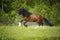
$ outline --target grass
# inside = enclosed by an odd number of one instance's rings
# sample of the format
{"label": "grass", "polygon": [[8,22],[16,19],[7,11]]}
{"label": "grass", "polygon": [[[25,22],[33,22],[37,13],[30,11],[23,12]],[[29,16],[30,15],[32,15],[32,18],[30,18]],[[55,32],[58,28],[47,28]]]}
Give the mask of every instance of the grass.
{"label": "grass", "polygon": [[20,26],[0,26],[0,40],[60,40],[60,27],[40,27],[42,28],[38,27],[40,28],[29,27],[27,28],[22,26],[18,27]]}

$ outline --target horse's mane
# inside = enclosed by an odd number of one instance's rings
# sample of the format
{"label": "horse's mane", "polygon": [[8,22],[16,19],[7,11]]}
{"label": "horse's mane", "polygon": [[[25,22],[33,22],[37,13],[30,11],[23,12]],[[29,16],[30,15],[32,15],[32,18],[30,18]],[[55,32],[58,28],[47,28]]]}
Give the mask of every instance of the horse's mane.
{"label": "horse's mane", "polygon": [[32,13],[31,13],[27,10],[23,8],[21,9],[20,9],[23,14],[23,16],[29,17]]}

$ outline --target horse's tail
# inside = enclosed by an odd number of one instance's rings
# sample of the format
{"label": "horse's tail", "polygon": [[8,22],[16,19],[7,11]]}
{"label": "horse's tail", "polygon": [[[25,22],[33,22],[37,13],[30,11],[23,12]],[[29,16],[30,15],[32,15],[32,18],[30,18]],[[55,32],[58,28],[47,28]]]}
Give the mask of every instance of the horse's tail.
{"label": "horse's tail", "polygon": [[45,18],[43,18],[44,21],[46,25],[50,26],[54,26]]}

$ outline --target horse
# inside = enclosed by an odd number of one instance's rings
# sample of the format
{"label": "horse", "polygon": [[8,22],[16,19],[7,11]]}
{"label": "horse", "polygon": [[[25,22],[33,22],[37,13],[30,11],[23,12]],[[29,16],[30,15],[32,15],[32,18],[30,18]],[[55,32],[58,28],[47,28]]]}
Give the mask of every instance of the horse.
{"label": "horse", "polygon": [[36,14],[31,14],[33,13],[28,12],[28,10],[27,10],[23,8],[18,10],[18,15],[22,15],[23,16],[23,20],[19,21],[22,23],[24,21],[25,21],[24,24],[25,27],[27,27],[26,23],[29,22],[37,22],[39,26],[42,25],[43,25],[43,21],[45,21],[46,24],[50,26],[53,26],[48,20],[40,15]]}

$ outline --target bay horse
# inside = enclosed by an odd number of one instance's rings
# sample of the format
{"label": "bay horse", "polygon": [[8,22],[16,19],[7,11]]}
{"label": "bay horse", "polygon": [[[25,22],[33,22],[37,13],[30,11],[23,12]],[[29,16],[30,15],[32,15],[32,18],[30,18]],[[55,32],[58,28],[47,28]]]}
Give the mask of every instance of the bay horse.
{"label": "bay horse", "polygon": [[39,26],[42,25],[43,25],[43,19],[47,25],[52,26],[52,24],[45,18],[40,15],[34,14],[31,13],[26,10],[26,9],[23,8],[18,10],[18,15],[22,15],[23,16],[23,20],[19,21],[22,23],[24,21],[25,21],[24,24],[25,27],[27,27],[26,23],[29,22],[37,22]]}

